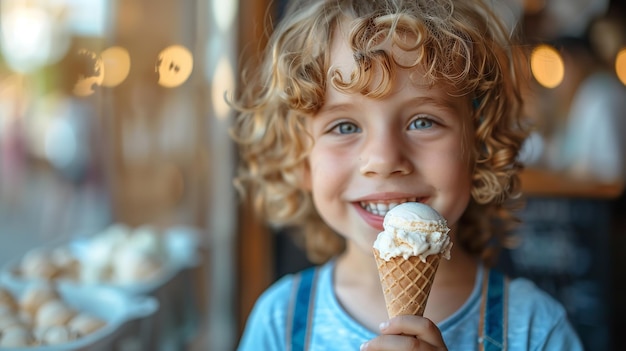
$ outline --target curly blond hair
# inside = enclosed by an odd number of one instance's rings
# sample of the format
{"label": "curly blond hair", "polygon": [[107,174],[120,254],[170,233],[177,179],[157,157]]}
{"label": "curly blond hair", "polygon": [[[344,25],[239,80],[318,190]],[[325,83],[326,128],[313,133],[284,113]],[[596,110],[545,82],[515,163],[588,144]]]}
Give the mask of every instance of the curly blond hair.
{"label": "curly blond hair", "polygon": [[[520,48],[514,45],[509,32],[489,7],[479,0],[301,0],[292,3],[283,19],[274,30],[260,65],[244,70],[244,85],[240,95],[231,104],[239,112],[232,128],[232,137],[239,146],[241,166],[235,183],[244,196],[254,201],[255,208],[272,224],[302,226],[308,257],[314,262],[323,262],[342,251],[343,240],[322,222],[313,205],[309,193],[299,184],[313,140],[305,129],[305,120],[313,115],[323,106],[326,87],[330,83],[337,89],[365,94],[374,99],[388,94],[393,71],[399,67],[410,69],[419,67],[431,84],[442,83],[455,88],[449,94],[465,96],[475,104],[472,121],[465,124],[474,128],[474,145],[470,145],[473,167],[472,201],[460,221],[457,236],[459,245],[471,253],[486,259],[492,256],[502,244],[506,244],[508,225],[516,222],[510,206],[520,193],[518,173],[522,166],[517,161],[518,153],[527,133],[522,122]],[[348,80],[331,67],[329,53],[334,32],[341,23],[349,25],[348,41],[358,67]],[[417,53],[415,62],[398,62],[392,54],[382,49],[382,44],[390,42],[401,50]],[[373,71],[382,72],[383,80],[372,88]]]}

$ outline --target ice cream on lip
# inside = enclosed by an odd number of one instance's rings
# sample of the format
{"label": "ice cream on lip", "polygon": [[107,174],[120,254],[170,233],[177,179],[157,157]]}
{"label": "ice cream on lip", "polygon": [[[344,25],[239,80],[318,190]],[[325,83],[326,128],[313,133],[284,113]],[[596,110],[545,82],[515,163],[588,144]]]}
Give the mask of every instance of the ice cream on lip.
{"label": "ice cream on lip", "polygon": [[401,256],[406,259],[413,256],[417,256],[424,262],[429,255],[440,254],[446,259],[450,259],[450,250],[452,246],[448,233],[447,221],[435,210],[429,206],[418,202],[407,202],[394,207],[386,215],[383,223],[384,231],[379,233],[373,246],[378,252],[380,257],[386,260]]}

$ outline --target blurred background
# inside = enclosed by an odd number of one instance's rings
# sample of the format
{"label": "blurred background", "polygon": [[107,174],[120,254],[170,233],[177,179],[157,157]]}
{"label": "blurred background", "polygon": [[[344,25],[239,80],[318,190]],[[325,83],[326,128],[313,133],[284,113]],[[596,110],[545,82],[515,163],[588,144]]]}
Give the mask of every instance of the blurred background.
{"label": "blurred background", "polygon": [[[56,247],[110,233],[113,225],[128,231],[148,228],[157,235],[166,235],[176,229],[191,233],[195,261],[173,268],[173,273],[144,291],[157,297],[163,310],[134,333],[158,330],[167,332],[185,324],[185,332],[176,332],[176,342],[159,346],[169,350],[234,350],[248,313],[259,294],[278,277],[310,265],[287,231],[274,231],[255,218],[247,205],[238,202],[232,183],[237,157],[227,133],[232,114],[223,97],[236,93],[241,62],[255,59],[266,42],[272,23],[280,18],[287,1],[260,0],[3,0],[0,4],[0,263],[4,270],[21,263],[34,249]],[[534,132],[526,143],[522,157],[527,166],[522,177],[527,206],[520,214],[526,223],[519,229],[521,245],[503,253],[499,265],[511,275],[531,278],[563,303],[587,347],[596,350],[620,350],[626,346],[617,333],[624,329],[626,260],[620,251],[626,248],[626,202],[623,189],[626,178],[626,14],[621,0],[503,0],[491,2],[512,30],[519,27],[528,56],[527,114],[533,122]],[[137,341],[133,349],[147,349]]]}

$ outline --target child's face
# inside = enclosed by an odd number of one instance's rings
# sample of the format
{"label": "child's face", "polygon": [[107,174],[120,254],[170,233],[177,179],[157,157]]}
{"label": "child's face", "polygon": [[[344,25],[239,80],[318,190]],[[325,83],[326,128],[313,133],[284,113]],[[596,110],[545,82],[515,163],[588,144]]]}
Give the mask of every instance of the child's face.
{"label": "child's face", "polygon": [[[469,156],[472,137],[463,121],[469,121],[471,110],[469,99],[449,96],[443,86],[418,85],[420,73],[410,80],[408,72],[397,69],[394,79],[393,92],[382,99],[372,99],[359,94],[345,94],[328,85],[324,107],[309,121],[308,127],[314,138],[314,144],[309,157],[309,168],[306,179],[317,210],[326,223],[348,240],[348,245],[354,244],[369,253],[376,236],[382,229],[383,217],[390,203],[417,201],[426,203],[438,210],[448,221],[449,226],[454,226],[464,211],[470,199],[471,176]],[[331,53],[331,65],[339,68],[344,77],[349,77],[354,65],[353,57],[344,40],[335,40]]]}

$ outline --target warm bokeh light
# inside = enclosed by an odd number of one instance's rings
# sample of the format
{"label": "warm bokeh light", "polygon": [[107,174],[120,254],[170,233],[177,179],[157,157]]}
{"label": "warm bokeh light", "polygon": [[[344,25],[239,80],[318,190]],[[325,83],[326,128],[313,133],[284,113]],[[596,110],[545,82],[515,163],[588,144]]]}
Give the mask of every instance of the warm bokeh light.
{"label": "warm bokeh light", "polygon": [[157,66],[157,71],[159,75],[158,85],[170,88],[180,86],[187,80],[191,73],[193,68],[193,57],[190,51],[185,47],[178,45],[173,45],[162,50],[158,57]]}
{"label": "warm bokeh light", "polygon": [[72,93],[77,96],[83,97],[91,95],[94,93],[94,86],[100,86],[104,79],[104,66],[102,60],[95,52],[84,49],[78,51],[78,55],[86,64],[81,68],[85,71],[78,72],[78,76],[75,84],[73,88]]}
{"label": "warm bokeh light", "polygon": [[104,78],[102,82],[102,86],[109,87],[114,87],[122,83],[127,77],[129,73],[131,65],[130,55],[125,48],[114,46],[105,50],[101,53],[101,57],[104,68]]}
{"label": "warm bokeh light", "polygon": [[546,0],[525,0],[524,2],[523,0],[524,11],[526,14],[531,15],[539,13],[546,7]]}
{"label": "warm bokeh light", "polygon": [[212,101],[215,114],[218,119],[225,119],[228,115],[230,108],[225,99],[225,93],[234,91],[234,75],[232,65],[226,57],[222,57],[218,62],[214,70],[212,82]]}
{"label": "warm bokeh light", "polygon": [[625,85],[626,85],[626,47],[621,49],[618,53],[616,57],[615,63],[615,67],[616,73],[620,81]]}
{"label": "warm bokeh light", "polygon": [[540,44],[531,52],[531,67],[532,73],[536,81],[543,86],[549,88],[555,88],[563,81],[564,75],[564,63],[562,58],[558,51],[551,46],[544,44]]}

